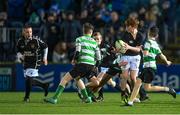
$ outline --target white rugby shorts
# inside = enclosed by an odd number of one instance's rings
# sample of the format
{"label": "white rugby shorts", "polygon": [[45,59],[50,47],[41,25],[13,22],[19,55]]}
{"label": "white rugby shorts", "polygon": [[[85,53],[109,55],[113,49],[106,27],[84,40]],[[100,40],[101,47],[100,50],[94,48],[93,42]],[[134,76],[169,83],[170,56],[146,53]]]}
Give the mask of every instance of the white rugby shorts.
{"label": "white rugby shorts", "polygon": [[139,71],[139,68],[141,57],[140,55],[134,56],[125,56],[127,55],[121,57],[121,61],[125,61],[129,63],[128,64],[124,66],[121,67],[122,70],[135,70]]}
{"label": "white rugby shorts", "polygon": [[31,77],[35,77],[39,76],[38,71],[38,69],[37,69],[28,68],[24,70],[24,77],[28,76]]}

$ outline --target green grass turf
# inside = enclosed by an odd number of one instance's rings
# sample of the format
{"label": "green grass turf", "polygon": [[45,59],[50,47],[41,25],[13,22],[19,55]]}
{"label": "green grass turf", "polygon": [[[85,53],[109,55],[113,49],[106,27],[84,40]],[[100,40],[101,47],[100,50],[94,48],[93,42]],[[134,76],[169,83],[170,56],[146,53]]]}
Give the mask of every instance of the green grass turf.
{"label": "green grass turf", "polygon": [[[103,102],[87,104],[86,103],[82,103],[77,96],[77,93],[73,92],[74,93],[63,93],[61,97],[59,99],[58,104],[55,105],[43,102],[43,94],[42,92],[36,93],[35,92],[31,93],[31,102],[29,103],[25,103],[22,101],[24,93],[20,92],[0,92],[0,114],[4,113],[13,114],[11,113],[26,114],[57,114],[122,114],[120,113],[127,114],[142,114],[140,113],[147,114],[180,114],[180,95],[177,95],[177,99],[173,99],[170,95],[161,93],[154,93],[149,94],[151,100],[141,103],[137,103],[132,107],[123,106],[121,102],[120,95],[120,93],[105,93],[105,99]],[[52,96],[53,94],[54,93],[50,93],[48,97]]]}

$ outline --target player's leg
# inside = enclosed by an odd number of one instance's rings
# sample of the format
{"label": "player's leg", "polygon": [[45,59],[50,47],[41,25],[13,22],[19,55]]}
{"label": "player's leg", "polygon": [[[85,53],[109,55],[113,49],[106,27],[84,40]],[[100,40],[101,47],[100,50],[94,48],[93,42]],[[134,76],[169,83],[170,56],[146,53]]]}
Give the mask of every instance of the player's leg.
{"label": "player's leg", "polygon": [[146,91],[163,91],[168,93],[174,97],[175,99],[176,97],[176,93],[174,89],[172,88],[160,86],[152,86],[151,83],[153,80],[155,76],[155,70],[152,68],[146,68],[145,70],[144,68],[146,75],[144,76],[148,76],[144,78],[144,84],[145,82],[144,87]]}
{"label": "player's leg", "polygon": [[144,88],[142,84],[139,91],[139,93],[140,99],[139,97],[140,101],[144,101],[150,98],[149,97],[147,94],[147,93]]}
{"label": "player's leg", "polygon": [[104,85],[104,84],[108,83],[107,82],[112,76],[106,73],[105,75],[104,73],[104,75],[101,81],[100,81],[98,86],[93,88],[92,90],[94,93],[99,91]]}
{"label": "player's leg", "polygon": [[26,76],[25,79],[25,91],[24,102],[29,102],[30,100],[29,101],[30,96],[30,92],[32,88],[32,78],[28,76]]}
{"label": "player's leg", "polygon": [[129,100],[127,104],[131,106],[133,105],[133,103],[139,92],[140,87],[142,84],[142,83],[141,79],[138,78],[135,84],[132,92]]}
{"label": "player's leg", "polygon": [[76,79],[77,85],[80,90],[83,97],[83,101],[86,103],[91,103],[92,101],[90,95],[89,97],[85,86],[83,81],[81,79],[77,79],[77,81]]}
{"label": "player's leg", "polygon": [[43,83],[39,81],[38,77],[36,77],[32,79],[32,86],[38,86],[44,89],[44,96],[47,96],[48,94],[49,83]]}
{"label": "player's leg", "polygon": [[94,76],[90,78],[89,81],[91,81],[87,83],[86,86],[87,87],[89,88],[98,86],[99,84],[99,83],[98,79]]}
{"label": "player's leg", "polygon": [[[132,91],[136,82],[136,79],[138,75],[139,70],[140,60],[141,59],[140,55],[136,55],[138,56],[131,56],[130,59],[130,71],[131,85],[131,89]],[[140,102],[139,98],[136,98],[136,101],[139,102]]]}
{"label": "player's leg", "polygon": [[[110,69],[106,67],[100,67],[100,71],[102,71],[98,74],[97,78],[100,82],[101,81],[103,76],[105,76],[103,75],[107,73],[106,72]],[[103,92],[104,94],[103,90],[103,86],[98,92],[98,97],[96,98],[97,102],[98,100],[99,102],[104,100],[104,96]]]}
{"label": "player's leg", "polygon": [[170,96],[171,94],[173,98],[176,98],[176,93],[174,89],[172,88],[171,88],[164,86],[165,87],[161,86],[152,86],[151,84],[145,83],[144,86],[145,90],[149,92],[152,92],[150,91],[155,92],[166,92],[170,94]]}
{"label": "player's leg", "polygon": [[111,79],[113,78],[110,78],[107,83],[109,85],[112,87],[115,87],[116,86],[116,82]]}
{"label": "player's leg", "polygon": [[60,83],[57,88],[54,95],[52,96],[54,97],[44,99],[44,101],[54,104],[58,103],[57,102],[57,100],[60,96],[64,90],[65,87],[67,83],[73,79],[73,78],[69,72],[67,73],[66,73],[64,77],[61,79]]}
{"label": "player's leg", "polygon": [[121,100],[126,103],[127,103],[128,97],[128,95],[126,91],[127,80],[129,75],[129,71],[127,70],[123,70],[121,76],[120,74],[121,78],[120,84],[121,88]]}

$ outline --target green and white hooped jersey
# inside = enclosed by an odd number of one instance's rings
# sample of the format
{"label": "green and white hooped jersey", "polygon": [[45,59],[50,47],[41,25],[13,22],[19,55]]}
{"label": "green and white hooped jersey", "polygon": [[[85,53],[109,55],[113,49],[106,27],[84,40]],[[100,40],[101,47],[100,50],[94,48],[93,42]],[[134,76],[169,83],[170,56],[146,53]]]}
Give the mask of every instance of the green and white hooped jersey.
{"label": "green and white hooped jersey", "polygon": [[78,60],[78,63],[83,63],[87,64],[94,65],[96,64],[96,60],[101,60],[101,55],[100,50],[96,41],[89,35],[86,35],[76,38],[76,51],[79,51],[80,53]]}
{"label": "green and white hooped jersey", "polygon": [[157,68],[156,63],[156,56],[159,54],[161,54],[161,50],[160,50],[159,46],[155,40],[149,39],[145,42],[144,49],[145,50],[149,52],[149,54],[145,56],[144,54],[143,57],[143,63],[144,61],[143,68],[145,68],[150,67],[156,69]]}

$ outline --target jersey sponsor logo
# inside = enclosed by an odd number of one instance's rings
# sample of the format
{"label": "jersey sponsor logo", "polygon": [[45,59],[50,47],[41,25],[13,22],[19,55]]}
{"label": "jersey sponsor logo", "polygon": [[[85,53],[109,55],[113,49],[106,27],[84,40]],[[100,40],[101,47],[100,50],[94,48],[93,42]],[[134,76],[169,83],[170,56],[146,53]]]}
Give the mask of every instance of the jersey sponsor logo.
{"label": "jersey sponsor logo", "polygon": [[35,48],[35,44],[31,44],[31,48],[34,49]]}
{"label": "jersey sponsor logo", "polygon": [[134,42],[131,40],[128,42],[131,44]]}
{"label": "jersey sponsor logo", "polygon": [[19,47],[23,48],[26,46],[22,45]]}
{"label": "jersey sponsor logo", "polygon": [[33,53],[30,52],[32,51],[25,51],[24,54],[24,56],[35,56],[35,54]]}

